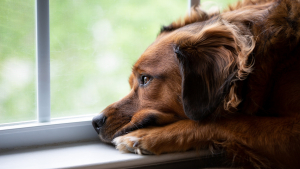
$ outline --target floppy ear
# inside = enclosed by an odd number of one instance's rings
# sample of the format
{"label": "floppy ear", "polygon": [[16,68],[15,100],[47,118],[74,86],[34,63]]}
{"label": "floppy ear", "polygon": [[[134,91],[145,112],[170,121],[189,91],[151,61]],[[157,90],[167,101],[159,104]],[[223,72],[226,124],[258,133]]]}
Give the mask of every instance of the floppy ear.
{"label": "floppy ear", "polygon": [[191,119],[199,121],[204,119],[216,111],[219,106],[224,102],[225,108],[237,106],[240,101],[238,100],[234,91],[234,81],[239,79],[241,80],[246,77],[251,70],[251,66],[248,65],[248,56],[255,46],[252,38],[246,37],[239,34],[237,27],[219,19],[211,23],[209,23],[203,26],[202,30],[195,32],[189,31],[178,33],[174,49],[180,66],[182,78],[182,97],[185,114]]}

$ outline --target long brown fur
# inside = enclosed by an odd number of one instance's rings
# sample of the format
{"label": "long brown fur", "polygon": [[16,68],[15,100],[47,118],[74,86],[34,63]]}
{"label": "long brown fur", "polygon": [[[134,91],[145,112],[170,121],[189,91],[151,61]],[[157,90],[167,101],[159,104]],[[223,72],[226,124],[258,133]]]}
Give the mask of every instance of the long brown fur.
{"label": "long brown fur", "polygon": [[121,100],[110,105],[98,116],[93,120],[93,124],[102,141],[115,144],[116,148],[124,152],[132,152],[140,154],[160,154],[212,147],[217,147],[226,150],[228,161],[239,165],[245,168],[300,168],[300,33],[300,2],[296,0],[244,0],[228,7],[224,12],[208,14],[196,7],[191,14],[164,27],[154,43],[148,47],[135,64],[129,79],[131,89],[130,93]]}

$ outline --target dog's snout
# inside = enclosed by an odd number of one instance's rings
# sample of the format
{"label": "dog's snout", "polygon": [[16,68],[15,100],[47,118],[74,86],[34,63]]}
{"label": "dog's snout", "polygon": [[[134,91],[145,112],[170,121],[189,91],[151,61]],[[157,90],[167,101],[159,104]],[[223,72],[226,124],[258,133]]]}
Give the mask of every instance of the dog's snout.
{"label": "dog's snout", "polygon": [[97,133],[99,134],[100,128],[104,125],[107,118],[102,112],[100,115],[95,116],[92,120],[92,124]]}

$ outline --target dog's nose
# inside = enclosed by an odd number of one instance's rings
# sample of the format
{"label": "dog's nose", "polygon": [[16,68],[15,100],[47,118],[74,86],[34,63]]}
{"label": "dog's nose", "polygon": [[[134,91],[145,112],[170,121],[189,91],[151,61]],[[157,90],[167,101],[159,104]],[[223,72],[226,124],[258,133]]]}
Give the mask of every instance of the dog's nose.
{"label": "dog's nose", "polygon": [[92,124],[97,133],[99,134],[100,128],[104,125],[107,118],[102,112],[100,115],[95,116],[92,120]]}

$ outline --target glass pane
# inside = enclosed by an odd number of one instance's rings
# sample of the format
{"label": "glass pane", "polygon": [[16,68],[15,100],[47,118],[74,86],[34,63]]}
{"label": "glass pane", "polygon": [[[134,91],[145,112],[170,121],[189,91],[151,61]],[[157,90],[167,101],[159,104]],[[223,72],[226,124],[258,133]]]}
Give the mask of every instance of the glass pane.
{"label": "glass pane", "polygon": [[0,124],[3,123],[15,122],[32,120],[36,119],[35,110],[36,105],[35,102],[35,38],[35,0],[1,0],[0,3],[0,94]]}
{"label": "glass pane", "polygon": [[204,10],[210,12],[208,11],[222,10],[227,8],[229,4],[232,4],[240,0],[201,0],[201,8],[204,9]]}
{"label": "glass pane", "polygon": [[50,37],[51,59],[51,111],[52,117],[58,117],[97,113],[110,104],[125,96],[130,90],[128,79],[133,64],[142,53],[155,39],[159,32],[162,25],[167,25],[172,21],[186,14],[187,10],[187,0],[179,0],[175,1],[171,0],[105,0],[101,1],[97,0],[50,0]]}

